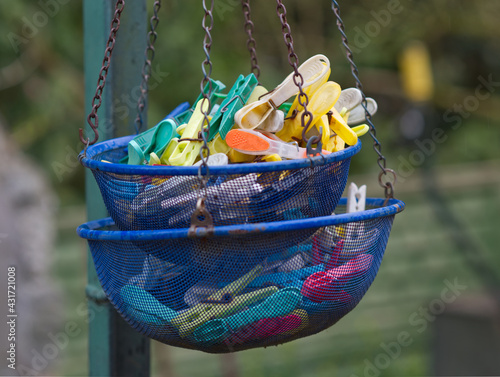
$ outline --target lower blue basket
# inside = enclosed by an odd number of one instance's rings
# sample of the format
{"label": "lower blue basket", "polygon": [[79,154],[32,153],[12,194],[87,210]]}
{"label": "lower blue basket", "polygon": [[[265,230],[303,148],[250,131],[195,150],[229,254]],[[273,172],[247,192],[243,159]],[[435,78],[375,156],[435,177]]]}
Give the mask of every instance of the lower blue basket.
{"label": "lower blue basket", "polygon": [[170,345],[214,353],[223,353],[279,344],[317,333],[331,326],[356,306],[366,292],[378,272],[395,215],[404,209],[404,203],[398,200],[367,199],[367,211],[340,214],[345,208],[344,198],[336,211],[336,215],[304,219],[265,223],[218,226],[209,237],[201,228],[195,237],[188,237],[188,229],[174,229],[143,231],[119,231],[110,218],[82,224],[77,231],[79,236],[88,240],[99,279],[109,300],[126,320],[136,329],[147,336]]}

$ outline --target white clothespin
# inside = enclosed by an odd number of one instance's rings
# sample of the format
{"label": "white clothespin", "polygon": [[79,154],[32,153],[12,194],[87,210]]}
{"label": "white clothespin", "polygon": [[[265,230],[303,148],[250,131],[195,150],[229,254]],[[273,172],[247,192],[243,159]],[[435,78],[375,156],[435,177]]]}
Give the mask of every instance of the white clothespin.
{"label": "white clothespin", "polygon": [[348,189],[347,206],[347,213],[357,212],[365,210],[366,196],[366,184],[358,188],[355,183],[351,183]]}

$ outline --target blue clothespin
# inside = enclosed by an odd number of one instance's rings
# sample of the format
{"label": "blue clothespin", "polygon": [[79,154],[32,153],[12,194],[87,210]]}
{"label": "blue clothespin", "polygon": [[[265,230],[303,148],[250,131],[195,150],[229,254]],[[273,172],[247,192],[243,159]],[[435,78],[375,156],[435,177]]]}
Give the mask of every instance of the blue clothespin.
{"label": "blue clothespin", "polygon": [[282,272],[271,274],[264,275],[260,276],[255,279],[249,284],[249,288],[259,288],[265,286],[270,286],[274,285],[279,286],[293,287],[301,289],[304,281],[311,275],[316,272],[323,271],[324,267],[322,264],[297,270],[286,272]]}
{"label": "blue clothespin", "polygon": [[210,126],[209,141],[215,137],[217,133],[220,133],[222,139],[225,140],[227,133],[230,131],[234,124],[234,116],[236,112],[244,106],[253,91],[258,84],[258,81],[253,72],[246,77],[240,74],[226,97],[221,104],[218,110],[211,119]]}
{"label": "blue clothespin", "polygon": [[164,325],[172,321],[178,314],[175,310],[171,309],[159,302],[156,298],[146,291],[139,287],[127,284],[128,285],[123,286],[120,292],[121,297],[125,304],[125,311],[132,317],[141,322],[143,321],[150,324],[157,325]]}
{"label": "blue clothespin", "polygon": [[213,106],[221,96],[221,93],[226,87],[221,81],[210,79],[212,88],[211,87],[212,91],[209,93],[210,87],[210,83],[206,84],[203,91],[194,102],[192,107],[175,116],[174,119],[177,125],[182,125],[180,124],[188,123],[191,116],[195,109],[196,105],[203,97],[203,93],[209,95],[210,102]]}
{"label": "blue clothespin", "polygon": [[180,104],[165,117],[164,120],[171,118],[174,118],[178,116],[183,113],[190,108],[190,106],[189,102],[184,102]]}

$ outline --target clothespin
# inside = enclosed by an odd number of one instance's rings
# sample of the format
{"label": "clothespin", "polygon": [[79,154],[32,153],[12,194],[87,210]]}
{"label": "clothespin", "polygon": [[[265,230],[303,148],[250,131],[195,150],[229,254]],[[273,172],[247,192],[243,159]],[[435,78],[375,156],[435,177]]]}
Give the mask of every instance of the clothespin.
{"label": "clothespin", "polygon": [[230,349],[236,345],[245,343],[254,340],[260,340],[279,335],[292,335],[306,328],[309,323],[307,311],[301,309],[297,309],[287,315],[282,317],[268,318],[262,319],[240,329],[236,332],[231,333],[224,341],[224,342]]}
{"label": "clothespin", "polygon": [[294,270],[285,272],[279,272],[271,274],[262,275],[258,277],[248,285],[253,288],[259,288],[265,286],[274,285],[284,287],[282,286],[294,287],[300,289],[303,283],[310,275],[323,270],[325,265],[321,264],[319,265],[313,266]]}
{"label": "clothespin", "polygon": [[347,282],[353,278],[361,278],[366,271],[370,268],[373,260],[373,256],[368,254],[361,254],[342,265],[326,271],[320,271],[313,274],[307,278],[302,287],[301,291],[302,295],[306,297],[310,300],[317,303],[325,301],[340,301],[344,302],[350,299],[350,295],[342,289]]}
{"label": "clothespin", "polygon": [[241,74],[231,88],[227,96],[222,102],[218,110],[211,119],[210,126],[210,131],[208,139],[210,141],[219,133],[223,141],[228,133],[234,125],[234,116],[237,111],[243,107],[259,82],[253,73],[252,73],[245,77]]}
{"label": "clothespin", "polygon": [[172,321],[178,314],[175,310],[169,308],[161,303],[152,295],[143,289],[136,286],[127,284],[122,287],[120,294],[123,301],[126,305],[125,310],[138,321],[143,321],[150,324],[157,325],[164,325]]}
{"label": "clothespin", "polygon": [[263,302],[246,310],[223,319],[212,319],[200,326],[193,332],[193,336],[196,341],[204,343],[212,343],[220,341],[223,338],[231,331],[235,331],[240,328],[263,319],[280,317],[288,314],[294,310],[300,302],[302,298],[298,289],[294,288],[283,288],[264,300]]}
{"label": "clothespin", "polygon": [[[262,156],[267,155],[278,154],[281,158],[294,159],[306,158],[308,156],[306,148],[302,148],[297,145],[286,143],[278,138],[276,135],[270,133],[258,132],[253,130],[237,129],[233,129],[227,134],[226,141],[230,147],[238,152],[251,155],[258,155]],[[329,154],[330,152],[323,150],[323,154]]]}
{"label": "clothespin", "polygon": [[348,188],[347,205],[347,213],[359,212],[365,210],[366,196],[366,185],[361,186],[358,188],[356,184],[352,182]]}
{"label": "clothespin", "polygon": [[[327,67],[326,73],[320,77],[320,79],[315,82],[308,87],[305,88],[304,91],[307,95],[309,99],[312,96],[314,92],[318,90],[323,84],[327,82],[331,72],[331,68],[326,63],[322,63]],[[296,96],[292,104],[288,108],[286,112],[287,115],[286,118],[294,117],[294,113],[302,112],[303,108],[299,103],[299,98],[300,97]]]}
{"label": "clothespin", "polygon": [[[171,165],[180,166],[192,166],[202,145],[200,141],[180,141],[176,146],[172,153],[169,157],[168,160]],[[198,139],[198,135],[201,130],[204,119],[204,115],[202,111],[202,105],[203,107],[203,111],[208,111],[208,101],[199,100],[193,113],[188,123],[182,133],[182,139]]]}
{"label": "clothespin", "polygon": [[358,137],[356,133],[352,130],[339,112],[333,106],[328,114],[330,127],[332,131],[336,133],[343,141],[349,145],[354,145],[357,143]]}
{"label": "clothespin", "polygon": [[343,89],[335,105],[335,109],[340,113],[344,108],[348,112],[361,104],[362,100],[362,93],[359,89],[355,88],[347,88]]}
{"label": "clothespin", "polygon": [[271,295],[277,291],[277,287],[269,287],[238,296],[239,293],[259,274],[262,269],[262,265],[257,265],[256,267],[240,278],[214,293],[201,303],[184,312],[172,320],[172,324],[179,329],[179,336],[185,337],[192,333],[195,329],[213,318],[221,318],[232,314],[246,306],[263,299]]}
{"label": "clothespin", "polygon": [[[312,114],[313,118],[308,128],[308,130],[314,126],[316,122],[321,119],[321,117],[327,114],[334,105],[340,95],[341,91],[340,85],[332,81],[328,81],[322,85],[313,93],[309,99],[308,110]],[[301,139],[303,130],[302,121],[303,110],[293,115],[293,118],[287,119],[285,122],[284,128],[279,132],[276,135],[285,141],[291,141],[297,139]]]}
{"label": "clothespin", "polygon": [[221,95],[221,92],[227,87],[223,83],[217,80],[210,79],[212,91],[209,93],[210,87],[210,83],[206,84],[202,94],[201,92],[191,108],[174,117],[176,124],[181,124],[188,123],[190,119],[196,108],[197,103],[203,98],[203,94],[209,94],[209,95],[210,102],[213,106]]}
{"label": "clothespin", "polygon": [[[355,125],[365,121],[366,117],[365,109],[361,103],[349,111],[349,117],[347,123],[350,125]],[[366,107],[371,116],[377,112],[378,108],[377,102],[373,98],[367,97],[366,100]]]}
{"label": "clothespin", "polygon": [[[278,109],[287,99],[297,94],[299,91],[293,80],[294,73],[291,73],[280,85],[257,101],[245,106],[236,113],[234,118],[235,122],[240,128],[247,129],[253,129],[258,128],[273,132],[277,131],[283,127],[284,113]],[[302,88],[306,88],[320,80],[322,80],[329,71],[330,64],[328,59],[323,55],[316,55],[304,62],[298,69],[304,80]]]}
{"label": "clothespin", "polygon": [[169,143],[166,147],[160,158],[160,162],[164,165],[171,165],[169,161],[169,158],[172,153],[175,149],[179,141],[179,137],[176,137],[171,139]]}
{"label": "clothespin", "polygon": [[231,149],[230,148],[224,140],[222,139],[220,134],[217,134],[208,144],[209,149],[210,151],[210,155],[218,153],[223,153],[227,155]]}
{"label": "clothespin", "polygon": [[142,165],[146,159],[149,160],[149,154],[153,152],[160,155],[175,134],[175,124],[172,119],[164,119],[152,128],[140,134],[130,141],[128,145],[128,164],[133,165]]}

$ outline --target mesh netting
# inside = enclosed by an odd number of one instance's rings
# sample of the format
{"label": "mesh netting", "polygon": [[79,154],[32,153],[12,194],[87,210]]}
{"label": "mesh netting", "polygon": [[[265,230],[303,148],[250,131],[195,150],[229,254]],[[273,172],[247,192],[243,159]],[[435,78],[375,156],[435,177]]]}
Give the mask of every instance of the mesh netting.
{"label": "mesh netting", "polygon": [[[215,227],[215,236],[208,238],[187,238],[187,229],[125,232],[116,230],[111,219],[88,223],[79,228],[79,235],[88,239],[98,275],[104,290],[113,305],[134,328],[147,336],[167,344],[214,353],[232,352],[257,347],[276,345],[316,333],[331,326],[356,306],[371,284],[379,268],[395,214],[403,209],[404,203],[392,199],[387,206],[383,206],[383,200],[371,199],[367,203],[367,211],[342,215],[343,203],[337,210],[337,215],[311,219],[292,220],[271,224],[244,224],[239,226]],[[301,241],[292,244],[286,240],[290,238]]]}
{"label": "mesh netting", "polygon": [[[229,225],[245,223],[257,223],[326,216],[333,212],[345,188],[351,156],[358,152],[361,146],[359,142],[357,145],[329,155],[300,160],[294,160],[272,163],[237,164],[219,167],[210,167],[210,177],[204,194],[206,207],[213,217],[214,225]],[[169,229],[189,227],[198,196],[198,167],[168,167],[120,165],[115,163],[126,155],[128,141],[133,137],[125,137],[97,144],[88,148],[87,156],[81,160],[84,166],[91,168],[100,189],[105,204],[110,215],[120,230],[138,230]]]}

